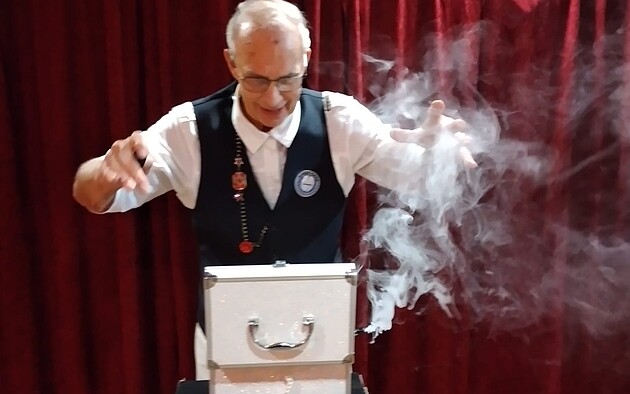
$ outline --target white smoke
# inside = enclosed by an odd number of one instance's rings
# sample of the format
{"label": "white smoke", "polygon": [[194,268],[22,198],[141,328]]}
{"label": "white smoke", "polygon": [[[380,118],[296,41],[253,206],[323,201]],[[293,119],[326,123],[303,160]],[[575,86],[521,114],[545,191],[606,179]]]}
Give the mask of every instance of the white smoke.
{"label": "white smoke", "polygon": [[[497,34],[485,23],[458,33],[448,45],[441,41],[440,53],[455,54],[448,60],[431,50],[423,60],[423,72],[397,71],[398,78],[389,79],[394,63],[365,56],[378,73],[369,89],[376,98],[371,108],[384,122],[407,128],[418,127],[424,118],[430,100],[439,98],[446,102],[446,115],[467,121],[472,142],[469,147],[479,165],[476,169],[466,169],[459,158],[458,141],[450,134],[439,135],[435,145],[424,157],[426,176],[422,185],[411,185],[403,195],[381,189],[378,197],[379,207],[364,238],[370,255],[385,259],[367,269],[368,296],[372,306],[372,320],[367,330],[375,337],[392,326],[396,307],[413,309],[421,297],[433,296],[447,316],[457,318],[464,307],[472,325],[482,321],[492,331],[512,331],[534,325],[547,315],[563,311],[567,320],[585,328],[593,337],[611,335],[630,319],[630,244],[614,231],[603,231],[608,225],[600,214],[596,227],[580,225],[581,201],[568,197],[572,205],[546,216],[550,186],[561,184],[561,189],[597,194],[598,207],[615,200],[616,189],[609,189],[602,180],[593,190],[593,180],[583,173],[620,157],[618,140],[629,139],[628,125],[613,115],[622,103],[628,104],[628,66],[606,59],[616,66],[608,71],[597,96],[591,90],[601,72],[595,73],[588,56],[575,58],[570,113],[559,119],[555,114],[553,72],[533,63],[529,71],[539,76],[534,81],[526,74],[513,75],[509,86],[513,107],[489,104],[469,80],[472,70],[479,66],[464,54],[477,54],[472,46],[488,34]],[[568,165],[562,166],[563,152],[554,152],[549,139],[554,128],[567,128],[569,141],[577,140],[583,124],[588,122],[595,103],[603,98],[607,100],[601,121],[607,122],[606,140],[598,150],[582,150]],[[608,50],[623,50],[624,32],[619,31],[602,44]],[[628,216],[629,208],[614,204],[618,212],[611,219]],[[491,77],[478,75],[477,83]],[[627,187],[627,179],[620,186]]]}

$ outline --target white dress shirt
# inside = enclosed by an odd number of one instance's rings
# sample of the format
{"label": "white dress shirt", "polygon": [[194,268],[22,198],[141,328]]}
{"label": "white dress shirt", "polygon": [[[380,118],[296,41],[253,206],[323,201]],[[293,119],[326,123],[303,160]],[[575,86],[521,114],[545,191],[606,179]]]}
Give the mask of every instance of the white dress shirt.
{"label": "white dress shirt", "polygon": [[[370,111],[351,96],[332,92],[322,92],[330,98],[331,108],[325,112],[331,155],[337,179],[346,197],[353,187],[356,173],[385,188],[404,192],[409,182],[416,183],[422,171],[420,156],[425,150],[419,145],[395,142],[390,136],[390,127],[384,124]],[[135,208],[156,197],[173,189],[182,204],[191,209],[195,208],[201,172],[200,148],[194,110],[191,102],[187,102],[174,108],[148,129],[141,134],[149,152],[148,162],[150,166],[147,174],[150,186],[149,193],[137,189],[130,191],[123,189],[119,190],[108,212],[122,212]],[[268,132],[261,132],[244,116],[236,92],[233,97],[232,118],[233,126],[245,145],[247,154],[257,182],[269,206],[273,209],[280,193],[287,152],[298,131],[301,115],[301,109],[299,101],[292,114],[279,125]]]}

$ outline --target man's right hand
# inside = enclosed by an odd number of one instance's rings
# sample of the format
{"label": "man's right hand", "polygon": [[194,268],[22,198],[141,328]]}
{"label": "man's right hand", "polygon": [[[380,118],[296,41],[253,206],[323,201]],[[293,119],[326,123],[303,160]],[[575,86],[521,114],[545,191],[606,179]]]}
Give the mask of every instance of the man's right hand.
{"label": "man's right hand", "polygon": [[132,190],[139,186],[142,191],[148,192],[149,188],[148,180],[143,168],[140,166],[140,161],[144,162],[148,155],[148,151],[146,147],[143,143],[140,131],[134,131],[128,138],[115,141],[110,149],[104,157],[97,171],[97,176],[99,181],[104,182],[116,188],[114,189],[124,188]]}
{"label": "man's right hand", "polygon": [[77,202],[85,207],[90,211],[98,213],[106,211],[111,206],[118,190],[124,188],[131,190],[138,187],[147,193],[150,189],[147,177],[138,160],[147,159],[148,151],[142,140],[140,131],[135,131],[130,137],[115,142],[105,156],[92,159],[82,164],[77,171],[73,185],[73,196]]}

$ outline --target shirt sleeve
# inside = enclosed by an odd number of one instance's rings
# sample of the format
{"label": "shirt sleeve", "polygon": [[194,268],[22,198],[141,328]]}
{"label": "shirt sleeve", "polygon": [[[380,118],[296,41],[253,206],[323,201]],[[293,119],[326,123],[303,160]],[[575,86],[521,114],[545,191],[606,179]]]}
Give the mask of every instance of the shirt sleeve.
{"label": "shirt sleeve", "polygon": [[124,212],[137,207],[171,190],[175,191],[178,198],[186,208],[194,208],[198,191],[200,172],[200,153],[195,114],[192,103],[188,102],[175,107],[149,128],[141,133],[143,141],[149,152],[147,177],[149,182],[149,192],[144,192],[137,188],[133,190],[120,189],[116,194],[114,201],[107,212]]}
{"label": "shirt sleeve", "polygon": [[[420,145],[409,143],[401,143],[392,139],[390,135],[391,127],[385,124],[367,108],[352,97],[338,93],[332,93],[326,92],[330,100],[331,107],[327,117],[333,160],[337,172],[341,173],[346,185],[351,183],[347,180],[357,174],[378,185],[402,193],[407,193],[411,187],[416,188],[422,177],[423,167],[422,160],[425,149]],[[340,182],[345,189],[344,182]]]}

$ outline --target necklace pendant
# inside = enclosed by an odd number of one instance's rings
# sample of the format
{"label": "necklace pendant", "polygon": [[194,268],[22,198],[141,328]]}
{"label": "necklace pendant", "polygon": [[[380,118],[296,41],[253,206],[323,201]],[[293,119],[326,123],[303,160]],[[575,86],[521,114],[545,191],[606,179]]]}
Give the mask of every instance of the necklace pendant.
{"label": "necklace pendant", "polygon": [[252,242],[248,241],[243,241],[239,243],[239,248],[240,252],[244,254],[248,254],[252,252],[254,248],[254,244]]}
{"label": "necklace pendant", "polygon": [[243,191],[246,189],[247,185],[247,174],[241,171],[237,171],[232,174],[232,186],[235,191]]}

